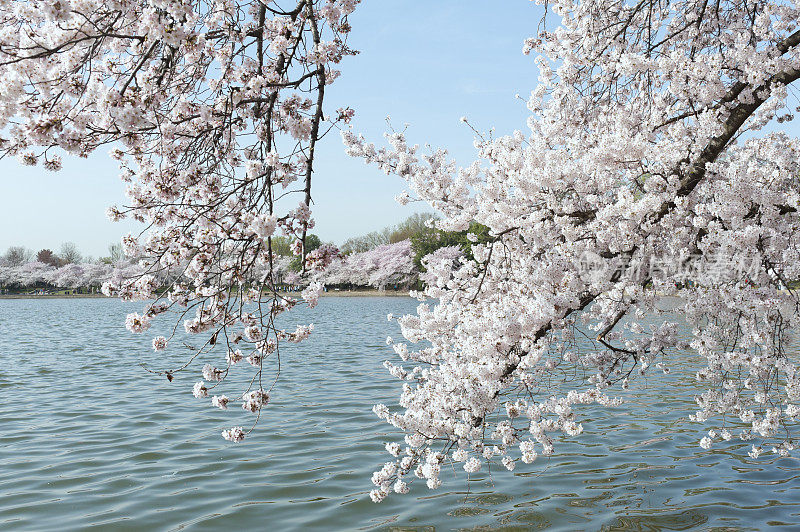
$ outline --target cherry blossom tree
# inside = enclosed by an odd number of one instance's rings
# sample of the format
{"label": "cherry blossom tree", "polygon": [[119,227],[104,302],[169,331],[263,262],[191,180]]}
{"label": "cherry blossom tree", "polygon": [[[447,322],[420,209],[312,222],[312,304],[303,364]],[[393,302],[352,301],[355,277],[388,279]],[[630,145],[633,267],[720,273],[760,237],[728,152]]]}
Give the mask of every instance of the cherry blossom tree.
{"label": "cherry blossom tree", "polygon": [[359,253],[355,253],[334,261],[323,271],[314,274],[313,278],[318,282],[330,285],[342,284],[382,289],[390,285],[398,285],[405,288],[415,283],[418,276],[411,247],[411,241],[407,239],[396,243],[380,245],[373,249]]}
{"label": "cherry blossom tree", "polygon": [[[554,452],[558,438],[581,435],[579,404],[616,405],[613,391],[649,371],[669,371],[670,353],[689,347],[707,365],[696,376],[706,388],[691,419],[707,426],[699,444],[706,448],[734,437],[752,442],[751,457],[768,450],[785,456],[796,447],[796,419],[800,412],[800,372],[786,348],[789,331],[800,326],[799,300],[790,283],[800,278],[799,213],[800,142],[782,132],[780,124],[794,117],[787,104],[800,73],[800,8],[794,1],[549,0],[538,33],[524,43],[523,52],[534,54],[541,76],[526,102],[531,113],[527,130],[496,138],[478,135],[476,163],[459,168],[442,149],[430,151],[408,142],[404,133],[390,132],[387,147],[377,147],[348,130],[343,136],[348,152],[406,180],[410,190],[399,199],[424,199],[442,214],[438,228],[464,231],[473,220],[490,228],[490,242],[472,246],[474,259],[434,268],[438,280],[421,295],[438,298],[399,320],[405,339],[423,344],[394,343],[395,352],[412,367],[386,365],[404,383],[399,412],[378,404],[375,414],[406,433],[405,441],[386,446],[395,458],[374,474],[372,498],[379,502],[391,492],[405,493],[416,476],[433,489],[441,486],[441,473],[455,461],[469,474],[495,461],[510,469]],[[654,328],[642,324],[645,313],[654,313],[661,294],[676,292],[680,296],[678,309],[693,329],[688,340],[679,336],[677,323],[666,318]],[[577,331],[592,331],[591,342],[578,344]],[[584,375],[565,383],[565,375]]]}
{"label": "cherry blossom tree", "polygon": [[56,268],[53,266],[39,261],[36,261],[25,264],[3,268],[0,272],[0,285],[24,287],[33,286],[40,283],[47,283],[50,275]]}
{"label": "cherry blossom tree", "polygon": [[77,288],[84,285],[86,278],[83,266],[75,263],[69,263],[60,268],[53,270],[49,276],[47,276],[47,281],[54,286],[68,288]]}
{"label": "cherry blossom tree", "polygon": [[[42,262],[38,260],[17,266],[0,267],[0,286],[18,287],[22,288],[40,285],[47,285],[53,288],[99,288],[105,283],[121,283],[126,279],[135,278],[143,273],[142,267],[135,261],[127,260],[120,261],[113,265],[102,263],[91,263],[69,264],[60,267],[51,263]],[[168,280],[160,277],[159,282],[165,284]]]}
{"label": "cherry blossom tree", "polygon": [[374,249],[359,255],[358,259],[354,261],[354,269],[358,269],[360,262],[364,264],[364,271],[368,274],[367,285],[382,289],[389,285],[408,285],[416,281],[417,273],[413,259],[410,240],[406,239],[396,243],[379,246]]}
{"label": "cherry blossom tree", "polygon": [[[426,271],[420,275],[420,279],[432,290],[436,287],[441,288],[445,288],[450,276],[449,272],[458,267],[458,263],[463,261],[463,252],[460,246],[444,246],[423,257],[421,262]],[[433,292],[429,292],[432,297],[436,297]]]}
{"label": "cherry blossom tree", "polygon": [[[304,257],[305,235],[314,225],[310,209],[316,144],[330,128],[353,117],[350,108],[327,113],[323,106],[326,87],[337,79],[340,60],[355,53],[347,46],[348,18],[360,0],[144,0],[33,0],[0,4],[0,151],[28,165],[42,164],[46,170],[59,170],[63,153],[83,157],[105,146],[119,162],[123,180],[128,181],[128,206],[109,208],[110,219],[129,217],[145,224],[144,232],[123,238],[124,254],[139,259],[139,270],[104,283],[104,292],[128,300],[146,301],[144,311],[128,315],[126,325],[132,332],[145,332],[157,315],[171,315],[189,332],[205,337],[195,357],[206,359],[217,344],[224,349],[203,371],[205,381],[194,386],[194,396],[204,398],[223,381],[234,364],[246,358],[254,373],[250,387],[233,395],[247,411],[257,414],[268,399],[270,376],[261,374],[265,368],[277,379],[279,351],[285,343],[302,341],[312,331],[309,325],[285,332],[275,325],[275,317],[299,302],[278,294],[271,240],[278,232],[292,239],[295,253]],[[238,426],[223,433],[228,440],[241,441],[246,431]],[[222,393],[207,402],[224,409],[230,400]],[[156,337],[153,349],[166,349],[171,338]],[[331,257],[318,252],[313,265],[322,268]],[[177,369],[155,370],[170,379]],[[174,280],[163,291],[160,279]],[[314,302],[314,290],[305,294]]]}

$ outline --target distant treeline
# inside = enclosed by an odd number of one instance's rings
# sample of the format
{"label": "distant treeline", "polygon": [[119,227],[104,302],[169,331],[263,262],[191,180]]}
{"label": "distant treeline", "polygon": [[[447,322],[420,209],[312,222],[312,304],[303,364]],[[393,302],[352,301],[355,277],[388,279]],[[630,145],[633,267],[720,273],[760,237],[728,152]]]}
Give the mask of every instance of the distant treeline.
{"label": "distant treeline", "polygon": [[69,264],[92,263],[112,264],[124,260],[121,244],[110,244],[109,249],[109,255],[96,260],[91,257],[82,255],[77,246],[71,242],[64,242],[57,253],[47,248],[42,249],[35,253],[23,246],[11,246],[0,258],[0,266],[10,266],[14,267],[33,262],[37,262],[55,267],[61,267]]}
{"label": "distant treeline", "polygon": [[[435,215],[418,212],[396,225],[347,240],[340,248],[341,255],[326,271],[302,275],[300,258],[292,253],[290,238],[282,236],[272,237],[272,250],[280,258],[275,264],[276,278],[282,283],[299,285],[318,280],[330,286],[388,288],[407,288],[419,285],[421,278],[424,283],[425,262],[422,258],[442,248],[449,248],[443,256],[451,257],[457,254],[471,258],[471,247],[474,242],[485,242],[489,240],[487,227],[472,223],[468,231],[452,232],[434,228]],[[124,257],[121,244],[109,245],[109,254],[96,260],[82,255],[75,244],[67,242],[56,253],[49,249],[42,249],[36,253],[21,246],[12,246],[0,258],[0,289],[98,288],[106,281],[139,274],[137,261]],[[305,248],[310,252],[324,244],[317,235],[308,234]],[[472,242],[467,237],[468,233],[474,234]]]}

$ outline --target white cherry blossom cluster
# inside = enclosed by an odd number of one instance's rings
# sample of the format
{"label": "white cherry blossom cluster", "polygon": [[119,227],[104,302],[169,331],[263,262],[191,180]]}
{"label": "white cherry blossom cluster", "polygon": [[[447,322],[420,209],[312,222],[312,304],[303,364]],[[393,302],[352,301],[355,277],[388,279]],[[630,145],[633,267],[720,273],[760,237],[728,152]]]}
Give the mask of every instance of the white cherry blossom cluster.
{"label": "white cherry blossom cluster", "polygon": [[[580,405],[620,406],[612,390],[629,387],[636,377],[653,370],[668,374],[670,353],[688,349],[707,364],[696,377],[708,390],[698,396],[694,421],[713,425],[697,442],[706,449],[733,439],[756,440],[749,454],[754,458],[766,450],[785,456],[796,447],[796,421],[800,411],[800,372],[788,347],[789,334],[800,326],[800,300],[791,283],[800,279],[800,143],[775,126],[793,118],[786,101],[800,74],[800,6],[790,1],[747,2],[554,0],[542,3],[562,21],[558,28],[543,24],[538,34],[525,41],[523,51],[533,56],[541,74],[526,103],[531,113],[526,130],[499,137],[477,134],[477,161],[461,168],[442,150],[411,144],[404,133],[390,132],[383,148],[346,129],[342,136],[349,154],[407,181],[409,190],[399,198],[424,200],[441,213],[438,228],[462,231],[475,221],[489,228],[490,241],[472,245],[472,260],[445,250],[427,259],[429,279],[416,314],[398,318],[406,342],[391,342],[403,365],[386,364],[391,374],[403,381],[398,411],[379,404],[374,413],[405,433],[405,442],[387,448],[394,458],[373,475],[373,501],[406,491],[416,477],[435,490],[453,462],[472,475],[484,464],[501,463],[507,470],[555,452],[559,439],[581,437]],[[690,260],[692,276],[652,275],[646,266],[654,257],[678,265]],[[664,317],[657,304],[664,294],[678,294],[677,307]],[[631,266],[587,269],[580,266],[587,255],[601,263]],[[742,263],[756,268],[724,268],[718,265]]]}

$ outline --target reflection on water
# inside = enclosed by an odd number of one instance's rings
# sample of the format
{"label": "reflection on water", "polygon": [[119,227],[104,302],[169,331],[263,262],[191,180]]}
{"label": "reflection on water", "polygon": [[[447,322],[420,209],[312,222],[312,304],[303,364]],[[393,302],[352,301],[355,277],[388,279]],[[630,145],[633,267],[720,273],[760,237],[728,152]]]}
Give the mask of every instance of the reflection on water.
{"label": "reflection on water", "polygon": [[292,316],[292,324],[311,320],[317,325],[311,340],[284,356],[282,379],[258,430],[239,446],[220,439],[221,429],[248,421],[245,413],[203,407],[190,396],[197,374],[179,374],[173,383],[144,373],[140,360],[160,368],[174,366],[187,352],[154,354],[146,337],[129,336],[122,326],[125,313],[136,308],[113,300],[0,300],[0,522],[0,530],[38,530],[104,528],[119,530],[166,529],[216,530],[221,528],[441,530],[476,528],[514,530],[556,529],[659,530],[796,528],[800,520],[800,469],[795,458],[750,460],[742,443],[733,442],[704,451],[696,444],[703,427],[686,423],[696,393],[689,356],[677,357],[669,377],[653,375],[627,392],[625,406],[613,409],[587,408],[581,411],[584,433],[578,441],[562,440],[554,457],[518,467],[513,474],[495,471],[467,482],[463,476],[447,479],[443,489],[431,492],[419,482],[406,497],[391,497],[378,506],[368,499],[370,473],[384,460],[383,443],[394,437],[371,413],[372,403],[396,401],[400,386],[380,365],[391,353],[383,339],[399,332],[384,316],[413,311],[416,301],[402,298],[325,298],[309,316]]}

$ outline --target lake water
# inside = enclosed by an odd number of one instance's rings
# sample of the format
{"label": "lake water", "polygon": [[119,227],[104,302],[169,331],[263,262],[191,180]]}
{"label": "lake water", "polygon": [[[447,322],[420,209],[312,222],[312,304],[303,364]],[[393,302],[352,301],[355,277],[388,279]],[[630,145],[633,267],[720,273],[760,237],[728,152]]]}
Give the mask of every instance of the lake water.
{"label": "lake water", "polygon": [[139,307],[107,299],[0,300],[0,530],[71,530],[91,528],[121,530],[278,530],[301,529],[338,530],[371,529],[408,530],[494,529],[710,529],[797,529],[800,519],[800,463],[794,458],[748,458],[744,443],[732,442],[704,451],[697,444],[704,427],[686,422],[696,391],[688,361],[676,360],[669,378],[651,377],[627,393],[623,408],[580,410],[585,433],[576,441],[559,442],[555,456],[488,477],[446,476],[441,490],[430,491],[419,481],[407,496],[391,496],[379,505],[369,501],[370,475],[387,457],[382,444],[397,437],[370,412],[374,402],[396,403],[401,385],[382,368],[382,361],[394,355],[384,342],[387,334],[399,338],[397,325],[386,321],[387,312],[397,315],[413,311],[417,302],[406,298],[325,298],[314,311],[302,311],[289,319],[295,323],[315,322],[312,339],[283,354],[283,373],[257,429],[240,445],[221,440],[220,430],[253,419],[236,407],[225,413],[191,398],[191,388],[201,370],[178,374],[173,382],[147,373],[137,364],[144,362],[163,368],[173,366],[189,352],[153,353],[147,337],[130,335],[122,325],[125,314]]}

